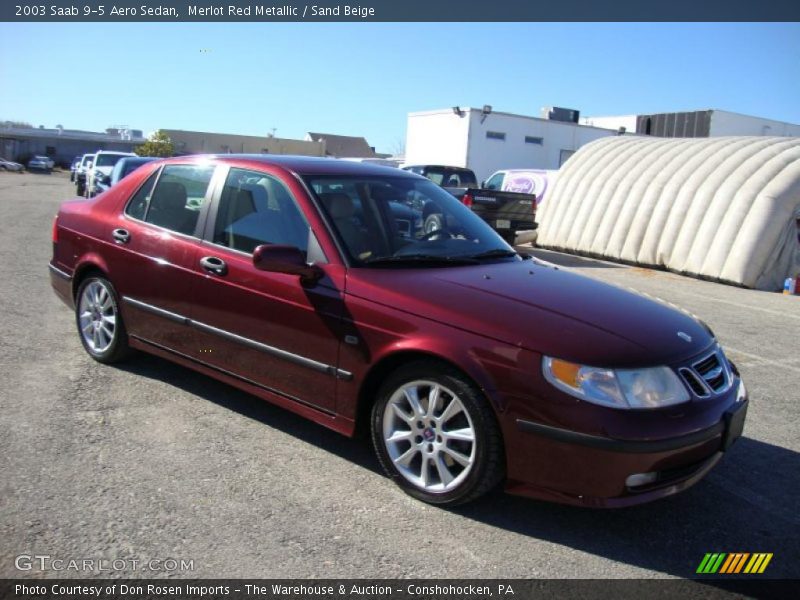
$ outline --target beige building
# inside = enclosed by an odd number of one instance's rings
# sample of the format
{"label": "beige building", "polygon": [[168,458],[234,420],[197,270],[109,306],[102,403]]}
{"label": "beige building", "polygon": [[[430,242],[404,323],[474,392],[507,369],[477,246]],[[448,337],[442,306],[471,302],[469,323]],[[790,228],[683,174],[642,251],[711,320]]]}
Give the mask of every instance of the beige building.
{"label": "beige building", "polygon": [[374,147],[370,147],[365,137],[349,136],[322,133],[310,132],[306,136],[305,141],[324,143],[325,155],[333,157],[346,158],[375,158],[380,156],[384,157],[388,155],[380,155],[376,154]]}
{"label": "beige building", "polygon": [[217,133],[163,129],[173,143],[175,154],[214,154],[237,153],[260,154],[285,154],[315,156],[325,156],[325,142],[320,142],[280,138],[265,136],[251,136]]}

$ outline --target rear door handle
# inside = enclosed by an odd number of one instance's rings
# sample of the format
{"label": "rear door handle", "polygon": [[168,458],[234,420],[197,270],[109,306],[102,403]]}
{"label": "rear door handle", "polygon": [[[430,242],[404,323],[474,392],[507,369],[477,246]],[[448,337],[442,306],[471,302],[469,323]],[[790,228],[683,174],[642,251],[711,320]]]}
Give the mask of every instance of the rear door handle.
{"label": "rear door handle", "polygon": [[227,275],[227,264],[220,258],[212,256],[207,256],[200,259],[200,264],[204,270],[222,276]]}
{"label": "rear door handle", "polygon": [[119,228],[112,231],[112,236],[116,242],[121,243],[128,243],[130,239],[130,233],[124,229]]}

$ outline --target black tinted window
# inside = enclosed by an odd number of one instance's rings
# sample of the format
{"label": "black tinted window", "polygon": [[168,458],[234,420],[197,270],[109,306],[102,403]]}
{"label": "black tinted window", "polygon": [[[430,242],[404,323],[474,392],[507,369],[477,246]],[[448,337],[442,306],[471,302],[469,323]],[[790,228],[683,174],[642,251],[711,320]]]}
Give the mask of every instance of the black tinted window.
{"label": "black tinted window", "polygon": [[129,202],[125,210],[125,213],[135,219],[144,220],[153,187],[158,175],[158,170],[153,173],[134,195]]}
{"label": "black tinted window", "polygon": [[214,166],[178,165],[168,165],[163,168],[162,173],[149,199],[144,221],[184,234],[193,235],[202,206],[204,202],[208,186],[214,171]]}
{"label": "black tinted window", "polygon": [[137,169],[145,164],[150,161],[127,161],[124,166],[120,178],[121,179],[125,177]]}
{"label": "black tinted window", "polygon": [[292,245],[306,252],[308,243],[309,227],[294,200],[282,183],[273,177],[261,173],[232,168],[227,178],[220,199],[214,230],[214,243],[251,254],[257,246],[264,244]]}

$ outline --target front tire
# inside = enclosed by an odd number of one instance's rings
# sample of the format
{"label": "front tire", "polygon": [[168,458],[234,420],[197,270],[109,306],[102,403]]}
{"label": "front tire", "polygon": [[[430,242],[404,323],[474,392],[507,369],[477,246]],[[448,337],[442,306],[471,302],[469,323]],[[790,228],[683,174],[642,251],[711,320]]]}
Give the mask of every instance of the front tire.
{"label": "front tire", "polygon": [[475,385],[455,369],[427,361],[420,361],[402,367],[391,375],[382,386],[372,411],[371,428],[373,442],[380,462],[387,475],[408,494],[427,503],[443,506],[453,506],[469,502],[490,491],[504,478],[504,457],[501,436],[494,414],[485,397]]}
{"label": "front tire", "polygon": [[128,337],[119,307],[117,295],[111,283],[102,276],[90,276],[83,281],[79,287],[76,299],[76,322],[80,339],[87,353],[98,362],[109,364],[122,360],[129,354]]}

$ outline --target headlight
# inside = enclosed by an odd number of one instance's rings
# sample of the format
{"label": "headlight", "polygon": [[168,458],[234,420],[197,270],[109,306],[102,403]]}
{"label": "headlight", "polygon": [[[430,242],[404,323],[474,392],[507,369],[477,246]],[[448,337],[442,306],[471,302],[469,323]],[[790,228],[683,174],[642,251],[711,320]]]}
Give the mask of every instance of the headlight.
{"label": "headlight", "polygon": [[658,367],[642,369],[606,369],[587,366],[545,356],[542,362],[543,373],[547,381],[562,391],[580,399],[600,405],[621,409],[638,409],[659,408],[677,404],[690,400],[689,394],[676,374],[669,367]]}

